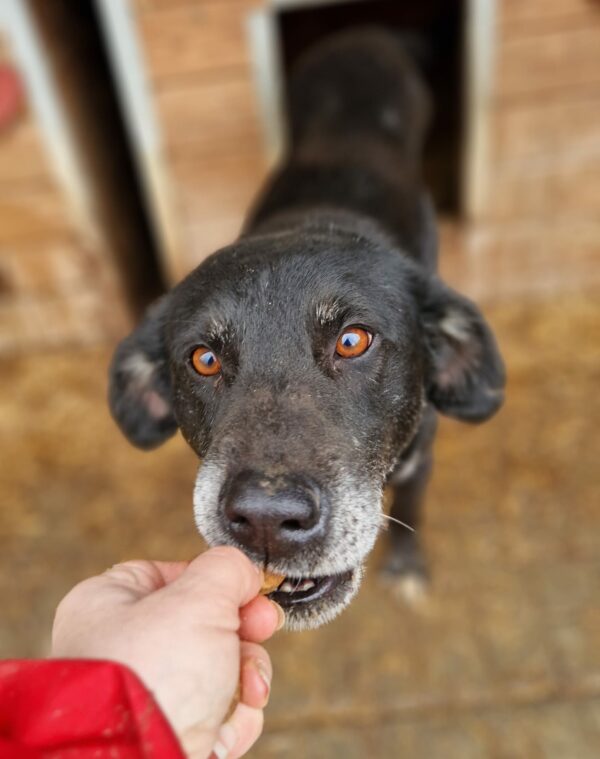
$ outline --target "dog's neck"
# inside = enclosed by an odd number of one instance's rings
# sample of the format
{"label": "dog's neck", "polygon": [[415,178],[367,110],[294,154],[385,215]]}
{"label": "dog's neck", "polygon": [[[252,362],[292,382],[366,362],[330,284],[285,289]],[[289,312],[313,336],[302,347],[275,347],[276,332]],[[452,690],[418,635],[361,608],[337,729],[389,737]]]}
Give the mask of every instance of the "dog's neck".
{"label": "dog's neck", "polygon": [[394,248],[395,244],[392,238],[375,219],[343,208],[332,206],[315,206],[278,212],[254,225],[241,236],[272,234],[294,231],[314,233],[333,236],[349,236],[355,239],[361,238],[388,248]]}

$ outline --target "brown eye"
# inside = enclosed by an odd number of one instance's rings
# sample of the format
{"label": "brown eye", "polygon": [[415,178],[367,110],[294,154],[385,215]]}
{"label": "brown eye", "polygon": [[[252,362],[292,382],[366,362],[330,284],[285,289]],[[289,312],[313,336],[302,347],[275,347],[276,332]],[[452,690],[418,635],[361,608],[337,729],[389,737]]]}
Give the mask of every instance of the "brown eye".
{"label": "brown eye", "polygon": [[336,343],[336,353],[343,358],[354,358],[364,354],[371,344],[373,337],[368,331],[360,327],[350,327],[341,334]]}
{"label": "brown eye", "polygon": [[213,351],[206,347],[200,346],[194,350],[191,358],[192,364],[196,372],[203,376],[213,376],[217,374],[221,371],[221,363]]}

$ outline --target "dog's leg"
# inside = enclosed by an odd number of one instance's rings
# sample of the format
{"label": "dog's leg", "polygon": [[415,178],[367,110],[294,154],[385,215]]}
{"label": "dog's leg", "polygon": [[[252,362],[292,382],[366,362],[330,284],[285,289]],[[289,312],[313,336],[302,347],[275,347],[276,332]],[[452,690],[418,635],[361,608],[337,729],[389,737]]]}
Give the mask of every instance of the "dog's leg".
{"label": "dog's leg", "polygon": [[389,484],[392,489],[392,504],[390,516],[401,523],[390,520],[389,526],[390,546],[388,555],[382,571],[385,579],[393,585],[396,592],[407,600],[414,600],[424,593],[428,578],[427,564],[422,551],[419,531],[421,524],[422,506],[433,463],[432,449],[436,425],[435,414],[429,413],[425,419],[416,439],[390,479]]}

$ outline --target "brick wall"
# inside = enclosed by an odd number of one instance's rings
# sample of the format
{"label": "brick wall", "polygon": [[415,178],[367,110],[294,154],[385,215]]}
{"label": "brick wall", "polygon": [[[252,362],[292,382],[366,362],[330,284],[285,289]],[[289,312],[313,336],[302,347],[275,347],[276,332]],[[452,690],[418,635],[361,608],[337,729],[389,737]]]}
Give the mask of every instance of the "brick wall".
{"label": "brick wall", "polygon": [[487,207],[472,236],[466,238],[472,261],[472,288],[492,295],[517,292],[546,291],[599,284],[600,249],[600,4],[594,0],[500,0],[498,7],[496,84],[492,106],[492,150]]}
{"label": "brick wall", "polygon": [[[451,282],[477,298],[504,297],[600,284],[600,31],[600,3],[595,0],[498,0],[495,84],[490,105],[491,147],[487,201],[479,218],[468,223],[442,222],[442,271]],[[165,139],[167,168],[173,184],[177,226],[183,243],[176,271],[181,276],[210,253],[235,238],[249,204],[266,173],[266,160],[246,35],[248,11],[265,5],[264,0],[132,0],[147,65],[152,96]],[[82,236],[49,163],[39,127],[28,107],[14,126],[0,132],[0,351],[26,350],[33,346],[88,342],[113,337],[122,330],[125,319],[116,279],[107,255]],[[0,37],[0,62],[10,58],[6,44]]]}
{"label": "brick wall", "polygon": [[182,258],[177,270],[183,274],[219,247],[230,242],[238,233],[245,211],[266,173],[266,163],[245,27],[248,11],[263,5],[259,0],[203,0],[194,3],[163,0],[135,0],[139,28],[153,90],[154,101],[166,143],[166,154],[172,179],[182,243]]}
{"label": "brick wall", "polygon": [[[57,181],[48,158],[40,129],[27,103],[14,123],[0,129],[0,354],[69,344],[82,344],[112,337],[123,329],[124,318],[114,274],[105,256],[90,242],[85,242],[73,220],[71,210]],[[14,65],[6,41],[0,37],[0,63]]]}
{"label": "brick wall", "polygon": [[[447,277],[477,297],[493,297],[589,285],[599,279],[600,228],[596,219],[600,203],[600,4],[596,0],[498,0],[496,66],[491,108],[491,146],[487,200],[480,217],[469,224],[442,224],[443,269]],[[181,273],[190,269],[217,247],[230,241],[237,233],[246,208],[265,173],[264,147],[260,130],[245,27],[248,11],[267,4],[258,0],[134,0],[155,101],[165,138],[183,238]]]}

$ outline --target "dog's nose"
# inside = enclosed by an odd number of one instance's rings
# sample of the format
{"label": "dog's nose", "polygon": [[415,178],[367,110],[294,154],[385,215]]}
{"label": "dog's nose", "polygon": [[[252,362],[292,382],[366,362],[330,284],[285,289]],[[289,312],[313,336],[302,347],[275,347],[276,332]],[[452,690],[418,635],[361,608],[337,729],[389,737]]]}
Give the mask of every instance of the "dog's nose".
{"label": "dog's nose", "polygon": [[224,500],[223,510],[227,528],[236,541],[255,554],[268,555],[269,559],[285,558],[295,551],[315,546],[324,538],[327,519],[326,505],[318,486],[307,479],[299,476],[269,478],[255,472],[243,472],[235,477],[227,489]]}

